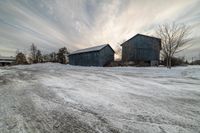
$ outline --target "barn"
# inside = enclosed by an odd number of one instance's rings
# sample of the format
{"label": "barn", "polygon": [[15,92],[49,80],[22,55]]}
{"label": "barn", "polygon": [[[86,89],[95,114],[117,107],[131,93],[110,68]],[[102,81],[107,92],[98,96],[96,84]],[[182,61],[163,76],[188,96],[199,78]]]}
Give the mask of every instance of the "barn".
{"label": "barn", "polygon": [[127,62],[132,61],[136,63],[142,63],[140,62],[153,66],[155,66],[159,64],[160,56],[161,44],[161,40],[162,39],[140,34],[138,34],[136,35],[122,44],[121,43],[122,49],[122,60],[123,62]]}
{"label": "barn", "polygon": [[114,61],[114,51],[109,44],[105,44],[103,45],[97,46],[84,49],[78,50],[69,54],[69,63],[70,65],[87,66],[105,66]]}

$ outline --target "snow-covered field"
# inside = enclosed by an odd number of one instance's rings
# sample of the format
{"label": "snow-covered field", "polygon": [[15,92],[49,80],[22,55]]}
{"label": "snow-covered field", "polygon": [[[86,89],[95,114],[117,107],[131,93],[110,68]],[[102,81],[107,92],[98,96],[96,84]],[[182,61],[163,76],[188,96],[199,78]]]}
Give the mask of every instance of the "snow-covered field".
{"label": "snow-covered field", "polygon": [[111,68],[85,67],[78,67],[65,65],[46,63],[48,64],[39,64],[35,65],[0,68],[0,133],[14,132],[27,133],[31,132],[34,133],[55,133],[59,132],[70,133],[143,133],[200,133],[200,66],[177,67],[170,70],[161,67],[157,68],[150,68],[121,67]]}

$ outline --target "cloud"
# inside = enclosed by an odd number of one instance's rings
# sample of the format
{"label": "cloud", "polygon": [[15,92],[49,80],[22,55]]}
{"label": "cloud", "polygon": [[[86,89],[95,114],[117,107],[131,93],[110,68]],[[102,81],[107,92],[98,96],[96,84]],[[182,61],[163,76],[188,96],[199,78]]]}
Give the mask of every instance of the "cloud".
{"label": "cloud", "polygon": [[[200,4],[200,0],[170,0],[166,1],[160,0],[149,1],[145,0],[74,0],[34,0],[36,1],[26,0],[8,1],[4,0],[0,2],[0,51],[12,55],[16,49],[28,49],[31,43],[34,43],[45,52],[54,51],[61,47],[66,46],[71,51],[82,48],[108,43],[115,49],[118,49],[119,43],[131,37],[137,33],[152,34],[154,31],[157,25],[167,22],[171,22],[175,21],[179,23],[184,23],[194,28],[192,35],[198,40],[200,36],[199,32],[200,18],[200,12],[199,8]],[[200,49],[198,41],[193,41],[195,49]]]}

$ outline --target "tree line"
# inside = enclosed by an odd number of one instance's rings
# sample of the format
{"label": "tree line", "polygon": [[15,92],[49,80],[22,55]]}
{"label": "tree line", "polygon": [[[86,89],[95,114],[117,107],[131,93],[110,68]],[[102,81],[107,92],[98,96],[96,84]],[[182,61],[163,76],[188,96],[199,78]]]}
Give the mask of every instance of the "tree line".
{"label": "tree line", "polygon": [[35,44],[32,44],[30,47],[30,54],[27,56],[22,52],[17,51],[16,56],[16,64],[33,64],[38,63],[53,62],[57,63],[66,64],[67,62],[67,58],[66,58],[69,53],[69,52],[66,47],[61,48],[57,51],[59,52],[54,52],[47,54],[42,54],[41,50],[39,50]]}
{"label": "tree line", "polygon": [[[162,46],[161,55],[163,59],[163,63],[169,68],[178,62],[184,62],[184,60],[182,59],[177,59],[174,55],[182,51],[183,51],[191,46],[191,41],[194,40],[190,37],[191,29],[191,28],[183,24],[178,24],[174,23],[168,24],[170,23],[167,24],[159,25],[155,32],[157,37],[161,38],[161,44]],[[69,54],[69,53],[66,47],[61,48],[57,53],[55,52],[51,52],[53,53],[43,55],[39,49],[33,44],[32,43],[30,50],[31,56],[27,58],[26,58],[25,54],[21,52],[17,53],[16,59],[16,63],[19,64],[30,64],[35,63],[52,62],[56,62],[64,64],[66,63],[66,55]],[[121,49],[120,49],[116,51],[121,57]]]}

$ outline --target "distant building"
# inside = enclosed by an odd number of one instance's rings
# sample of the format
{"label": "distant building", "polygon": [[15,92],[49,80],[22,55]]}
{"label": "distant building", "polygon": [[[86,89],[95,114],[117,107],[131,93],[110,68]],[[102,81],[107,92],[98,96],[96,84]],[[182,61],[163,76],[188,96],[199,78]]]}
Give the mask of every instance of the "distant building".
{"label": "distant building", "polygon": [[132,61],[136,63],[138,63],[142,62],[148,64],[152,66],[158,65],[159,63],[160,57],[161,43],[161,39],[153,37],[140,34],[138,34],[136,35],[122,44],[121,43],[122,49],[122,61],[125,62]]}
{"label": "distant building", "polygon": [[113,61],[114,61],[114,51],[109,44],[104,44],[106,45],[95,46],[97,47],[92,47],[84,49],[78,50],[70,54],[69,55],[69,64],[71,65],[88,66],[105,66]]}
{"label": "distant building", "polygon": [[15,57],[1,57],[0,55],[0,66],[4,66],[13,64],[16,60]]}

